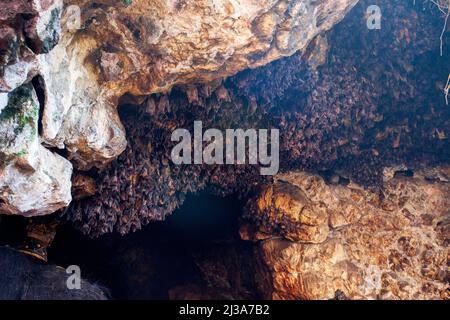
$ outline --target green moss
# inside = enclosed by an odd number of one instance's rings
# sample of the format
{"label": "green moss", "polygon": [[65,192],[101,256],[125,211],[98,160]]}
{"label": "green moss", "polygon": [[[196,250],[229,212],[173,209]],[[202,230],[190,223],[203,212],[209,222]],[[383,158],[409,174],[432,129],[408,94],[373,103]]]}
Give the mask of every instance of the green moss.
{"label": "green moss", "polygon": [[26,149],[23,149],[17,153],[16,152],[16,156],[21,157],[25,156],[28,153]]}
{"label": "green moss", "polygon": [[10,103],[2,110],[2,111],[0,115],[0,120],[2,121],[14,118],[16,115],[20,113],[20,109],[15,106],[17,105]]}
{"label": "green moss", "polygon": [[123,0],[124,5],[128,7],[128,6],[132,5],[132,0]]}
{"label": "green moss", "polygon": [[7,120],[13,118],[21,113],[23,109],[23,104],[28,101],[33,100],[32,93],[33,88],[31,84],[25,84],[8,94],[8,100],[9,98],[8,104],[2,111],[0,115],[0,121]]}
{"label": "green moss", "polygon": [[57,43],[59,39],[60,20],[61,14],[61,10],[58,8],[51,10],[51,16],[49,21],[47,25],[46,26],[46,32],[49,36],[44,39],[43,38],[42,49],[42,53],[47,53],[51,51]]}
{"label": "green moss", "polygon": [[0,76],[4,76],[5,68],[5,66],[12,64],[18,61],[20,57],[20,53],[21,51],[25,46],[23,39],[13,39],[6,43],[2,49],[0,49],[0,55],[2,58],[2,66],[0,66]]}
{"label": "green moss", "polygon": [[[39,106],[35,102],[33,98],[33,88],[31,84],[26,84],[13,91],[8,95],[9,100],[7,106],[2,111],[0,115],[0,122],[15,122],[16,124],[14,131],[16,135],[21,133],[26,126],[31,126],[32,136],[36,135],[36,130],[39,114]],[[31,106],[26,107],[31,101]]]}

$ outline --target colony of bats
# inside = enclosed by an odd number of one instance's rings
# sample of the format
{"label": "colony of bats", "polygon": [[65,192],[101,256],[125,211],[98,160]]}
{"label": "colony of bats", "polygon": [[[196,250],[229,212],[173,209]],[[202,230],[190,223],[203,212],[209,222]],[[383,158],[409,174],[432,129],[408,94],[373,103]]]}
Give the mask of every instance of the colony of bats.
{"label": "colony of bats", "polygon": [[384,166],[403,164],[411,168],[423,165],[432,165],[450,160],[450,106],[446,105],[443,90],[448,76],[449,48],[441,58],[439,38],[442,28],[442,20],[437,9],[426,3],[394,2],[384,0],[378,2],[383,11],[382,30],[368,30],[364,16],[365,1],[354,9],[345,20],[327,35],[330,46],[326,63],[316,69],[310,68],[299,54],[275,62],[259,69],[245,71],[221,83],[175,88],[170,94],[149,96],[141,105],[126,105],[121,107],[122,120],[127,130],[128,148],[106,171],[89,173],[96,179],[96,195],[74,202],[66,213],[66,218],[86,234],[95,236],[114,231],[124,234],[139,229],[150,221],[162,220],[184,201],[185,194],[206,189],[224,196],[236,192],[243,196],[257,189],[258,184],[269,178],[261,177],[256,166],[199,165],[179,166],[171,162],[170,153],[174,143],[170,140],[172,131],[177,128],[192,128],[194,120],[202,120],[204,128],[280,128],[280,170],[302,169],[323,172],[335,172],[367,187],[379,187]]}

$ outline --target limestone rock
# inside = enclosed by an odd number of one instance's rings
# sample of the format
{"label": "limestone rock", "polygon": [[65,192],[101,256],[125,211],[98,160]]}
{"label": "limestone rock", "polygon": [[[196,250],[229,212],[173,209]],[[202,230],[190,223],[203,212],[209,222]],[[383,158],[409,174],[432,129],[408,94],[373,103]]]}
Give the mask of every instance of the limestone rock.
{"label": "limestone rock", "polygon": [[3,67],[3,76],[0,77],[0,92],[9,92],[15,89],[24,83],[29,82],[32,78],[38,74],[38,64],[37,59],[35,55],[32,51],[27,48],[23,48],[22,52],[19,60],[12,64]]}
{"label": "limestone rock", "polygon": [[329,231],[328,224],[328,216],[324,206],[320,203],[311,202],[303,191],[299,188],[291,184],[280,182],[266,188],[261,194],[256,203],[256,214],[263,216],[261,218],[271,222],[262,231],[270,232],[270,230],[278,230],[284,237],[293,241],[300,241],[310,243],[320,243],[326,240]]}
{"label": "limestone rock", "polygon": [[37,137],[39,110],[38,100],[34,90],[31,84],[27,84],[20,87],[7,95],[7,104],[3,109],[0,115],[0,147],[2,158],[2,165],[8,164],[10,160],[18,155],[26,156],[29,153],[33,153],[37,148],[38,141]]}
{"label": "limestone rock", "polygon": [[[319,176],[302,172],[294,172],[278,175],[274,186],[264,190],[256,201],[272,208],[280,208],[283,219],[278,218],[279,229],[265,230],[265,240],[260,242],[257,256],[263,265],[256,277],[262,280],[260,290],[266,298],[283,299],[333,299],[339,292],[352,299],[435,299],[448,298],[449,287],[450,191],[448,181],[449,167],[415,172],[413,177],[397,175],[385,183],[381,193],[365,190],[356,185],[329,185]],[[320,243],[308,243],[288,240],[295,231],[285,232],[283,226],[299,220],[302,206],[319,204],[326,209],[330,231],[326,240]],[[259,240],[262,233],[250,232],[246,226],[240,229],[244,239]],[[272,201],[266,202],[267,190],[273,190]],[[280,189],[279,183],[290,185]],[[256,216],[262,212],[255,211]],[[293,190],[288,193],[284,190]]]}
{"label": "limestone rock", "polygon": [[[80,30],[66,25],[59,45],[44,57],[46,61],[41,63],[45,82],[47,101],[43,116],[43,138],[46,144],[60,148],[66,147],[77,168],[87,170],[94,166],[103,167],[118,156],[126,146],[125,135],[115,110],[119,99],[124,96],[141,96],[170,90],[174,85],[208,82],[234,74],[246,68],[254,68],[304,49],[318,33],[332,28],[358,0],[325,1],[321,2],[292,0],[199,1],[134,1],[130,4],[109,0],[102,0],[93,5],[90,0],[69,0],[66,9],[80,8]],[[63,14],[63,18],[69,21],[76,11]]]}
{"label": "limestone rock", "polygon": [[92,39],[96,44],[87,48],[94,59],[87,63],[92,65],[102,77],[99,85],[109,88],[108,94],[118,97],[127,92],[137,95],[165,91],[175,84],[198,82],[206,82],[233,74],[246,68],[260,66],[283,56],[291,55],[295,52],[306,48],[307,44],[319,33],[330,28],[343,18],[345,14],[357,1],[353,0],[326,1],[270,0],[256,1],[252,0],[238,1],[163,1],[159,0],[145,1],[134,1],[129,6],[109,0],[99,0],[97,6],[91,6],[91,1],[81,0],[72,0],[67,3],[81,7],[83,24],[82,37]]}
{"label": "limestone rock", "polygon": [[[127,95],[136,97],[170,90],[174,85],[213,81],[236,73],[248,67],[253,68],[304,49],[318,33],[332,28],[358,0],[326,1],[322,2],[293,0],[235,1],[134,1],[130,4],[109,0],[101,0],[95,3],[84,0],[68,0],[63,11],[63,0],[50,0],[14,1],[2,1],[0,19],[0,108],[7,108],[9,93],[19,88],[28,88],[31,80],[39,93],[41,109],[40,138],[37,132],[37,116],[32,118],[35,126],[16,136],[6,129],[19,125],[20,119],[8,124],[4,123],[1,129],[7,144],[2,145],[2,156],[5,160],[1,181],[5,211],[27,215],[51,213],[70,202],[70,183],[63,184],[69,180],[71,164],[43,147],[54,147],[67,150],[68,159],[80,170],[88,170],[94,167],[103,168],[124,151],[126,144],[125,132],[116,109],[120,98]],[[26,204],[24,195],[17,195],[26,185],[40,195],[29,195]],[[227,99],[227,90],[221,90],[221,98]],[[21,177],[13,181],[11,176],[13,172]],[[27,168],[26,173],[16,171],[20,168]],[[195,91],[190,97],[195,100]],[[46,170],[54,165],[55,170]]]}
{"label": "limestone rock", "polygon": [[64,145],[69,152],[69,158],[76,166],[79,170],[88,170],[95,166],[99,168],[103,168],[112,161],[124,151],[126,147],[126,143],[125,132],[115,107],[108,103],[102,104],[78,105],[73,105],[68,111],[63,121],[62,130],[57,137],[64,137]]}
{"label": "limestone rock", "polygon": [[[45,90],[45,82],[41,76],[43,67],[42,57],[54,47],[60,36],[60,17],[63,6],[63,0],[7,1],[1,3],[0,24],[0,186],[0,213],[30,216],[49,214],[68,205],[71,200],[71,188],[70,179],[72,171],[72,164],[60,156],[51,152],[42,146],[38,128],[40,105],[32,80],[36,79]],[[50,101],[49,96],[44,94],[42,103]]]}
{"label": "limestone rock", "polygon": [[8,94],[8,104],[0,113],[0,213],[9,214],[20,214],[26,216],[42,215],[51,213],[68,205],[71,201],[70,182],[72,171],[72,166],[70,162],[46,149],[40,143],[38,131],[39,103],[32,84],[26,84]]}
{"label": "limestone rock", "polygon": [[96,193],[96,187],[95,180],[91,177],[80,174],[75,174],[72,180],[72,194],[74,199],[79,200],[87,197],[92,196]]}
{"label": "limestone rock", "polygon": [[0,112],[7,106],[8,102],[8,94],[6,93],[0,93]]}
{"label": "limestone rock", "polygon": [[307,52],[305,53],[304,58],[308,64],[313,70],[317,70],[318,67],[325,64],[327,60],[329,50],[329,46],[328,41],[325,35],[318,35],[313,41],[308,48]]}
{"label": "limestone rock", "polygon": [[[45,145],[68,150],[76,164],[82,169],[89,169],[93,166],[103,167],[123,152],[126,145],[125,134],[116,111],[116,105],[106,101],[96,103],[91,99],[86,99],[85,96],[93,97],[100,96],[99,87],[92,82],[90,76],[83,66],[86,55],[75,46],[66,50],[67,42],[71,37],[70,31],[59,47],[54,48],[60,37],[61,30],[60,22],[63,6],[63,0],[34,0],[32,1],[7,1],[1,4],[0,29],[0,102],[2,109],[6,101],[6,93],[10,92],[38,76],[39,85],[43,92],[42,133]],[[81,85],[87,81],[87,86]]]}
{"label": "limestone rock", "polygon": [[[247,68],[254,68],[304,49],[317,34],[329,29],[344,17],[358,0],[321,1],[280,0],[210,1],[190,1],[134,0],[131,4],[109,0],[100,0],[95,3],[85,0],[70,0],[65,2],[66,11],[62,12],[62,0],[9,1],[1,5],[5,11],[0,18],[0,48],[4,49],[0,63],[4,71],[0,78],[0,92],[9,92],[38,75],[45,95],[42,119],[42,138],[46,145],[67,150],[70,158],[79,170],[88,170],[94,166],[102,168],[122,153],[126,146],[125,132],[116,111],[119,99],[124,96],[141,96],[170,90],[174,85],[208,82],[228,76]],[[61,16],[64,23],[60,36],[59,20]],[[27,20],[22,17],[24,13],[31,15]],[[54,47],[60,37],[60,43]]]}
{"label": "limestone rock", "polygon": [[102,98],[102,94],[99,87],[94,84],[96,76],[87,68],[83,64],[87,54],[79,43],[68,50],[67,48],[70,35],[66,36],[49,54],[40,56],[40,69],[46,100],[42,118],[42,138],[46,144],[62,149],[66,148],[69,152],[69,157],[80,170],[88,170],[94,166],[103,168],[123,152],[126,146],[125,131],[120,121],[115,104]]}
{"label": "limestone rock", "polygon": [[39,73],[38,67],[37,54],[49,52],[55,45],[58,42],[61,30],[59,22],[63,6],[63,0],[44,0],[22,1],[12,1],[8,0],[0,5],[2,12],[0,16],[0,92],[9,92],[26,82]]}
{"label": "limestone rock", "polygon": [[29,2],[32,9],[36,14],[32,19],[26,21],[25,28],[26,37],[28,38],[27,45],[36,53],[47,53],[58,43],[61,32],[60,21],[63,5],[63,0],[33,0]]}

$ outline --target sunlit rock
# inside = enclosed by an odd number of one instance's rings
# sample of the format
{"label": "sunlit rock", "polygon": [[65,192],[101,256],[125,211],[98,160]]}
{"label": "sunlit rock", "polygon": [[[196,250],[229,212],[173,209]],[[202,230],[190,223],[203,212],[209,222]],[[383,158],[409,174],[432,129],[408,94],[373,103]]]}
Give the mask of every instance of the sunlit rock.
{"label": "sunlit rock", "polygon": [[[449,168],[444,167],[419,171],[412,177],[398,175],[384,184],[382,194],[365,190],[356,185],[329,185],[319,176],[302,172],[295,172],[279,175],[274,186],[268,188],[273,191],[269,208],[271,213],[262,221],[263,229],[249,230],[248,226],[241,227],[241,235],[244,239],[256,241],[264,239],[259,245],[258,256],[264,266],[256,276],[261,280],[260,290],[267,298],[282,299],[333,299],[338,292],[351,299],[439,299],[448,297],[449,222],[450,192],[448,186]],[[292,235],[310,222],[298,223],[305,203],[322,208],[327,212],[330,232],[322,243],[308,243],[302,239],[293,239]],[[267,190],[256,199],[256,209],[267,197]],[[259,221],[261,211],[256,210],[250,216]],[[278,217],[273,214],[275,209],[279,210]],[[280,189],[280,183],[286,185]]]}
{"label": "sunlit rock", "polygon": [[107,0],[98,1],[94,7],[90,1],[71,0],[66,4],[80,7],[80,30],[74,29],[67,25],[63,26],[65,30],[60,45],[47,55],[42,65],[48,99],[43,118],[43,138],[47,144],[68,150],[71,158],[79,169],[88,170],[93,166],[103,167],[123,152],[126,144],[124,132],[115,110],[119,99],[126,94],[138,96],[167,91],[175,85],[206,82],[232,75],[244,69],[257,67],[304,49],[317,34],[330,28],[344,17],[346,12],[358,1],[351,0],[316,2],[267,0],[263,1],[134,1],[129,4]]}
{"label": "sunlit rock", "polygon": [[70,162],[46,149],[40,143],[38,132],[39,104],[35,91],[31,84],[22,86],[8,94],[8,103],[0,113],[0,213],[25,215],[30,216],[49,214],[68,205],[71,200],[71,182],[72,166]]}

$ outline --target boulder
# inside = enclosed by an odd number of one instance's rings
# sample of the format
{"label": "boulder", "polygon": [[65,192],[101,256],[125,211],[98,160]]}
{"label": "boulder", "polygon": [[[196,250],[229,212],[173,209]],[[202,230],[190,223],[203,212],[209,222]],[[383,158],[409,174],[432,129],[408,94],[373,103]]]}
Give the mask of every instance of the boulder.
{"label": "boulder", "polygon": [[68,205],[71,201],[71,182],[72,166],[69,161],[45,148],[41,145],[38,133],[39,103],[32,84],[25,84],[8,94],[8,103],[1,111],[0,120],[0,213],[9,214],[20,214],[26,216],[50,214]]}
{"label": "boulder", "polygon": [[[247,226],[241,227],[241,238],[258,242],[257,255],[262,265],[256,275],[263,297],[277,299],[333,299],[337,294],[352,299],[449,299],[449,261],[450,209],[449,168],[443,167],[415,172],[413,177],[398,175],[386,181],[381,193],[364,189],[352,183],[346,185],[326,183],[319,175],[302,172],[292,172],[279,175],[273,186],[267,186],[253,202],[257,203],[249,217],[261,222],[262,228],[252,229]],[[319,216],[326,212],[329,232],[319,243],[313,235],[307,239],[296,235],[303,235],[302,229],[313,223],[304,219],[302,212],[308,207]],[[269,210],[266,218],[261,220],[260,203],[264,203],[264,208]],[[267,190],[272,190],[271,201],[267,202]],[[278,208],[278,216],[273,214]]]}

